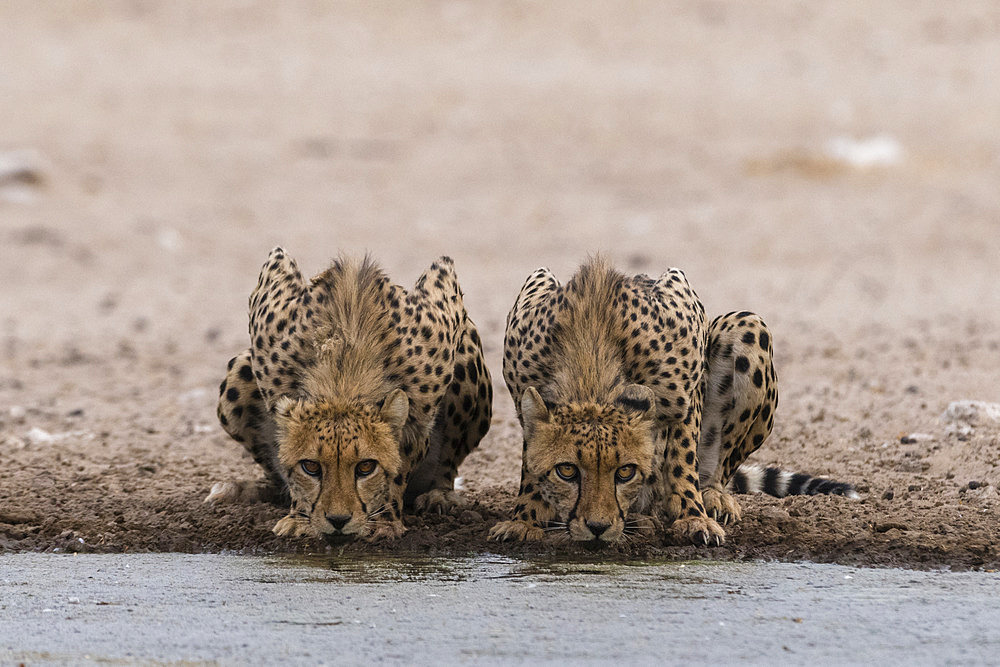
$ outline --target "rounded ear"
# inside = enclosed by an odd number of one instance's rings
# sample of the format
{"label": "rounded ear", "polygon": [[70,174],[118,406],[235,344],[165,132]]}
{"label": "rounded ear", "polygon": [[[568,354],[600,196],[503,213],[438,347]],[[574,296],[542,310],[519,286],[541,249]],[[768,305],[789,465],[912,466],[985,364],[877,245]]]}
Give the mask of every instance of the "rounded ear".
{"label": "rounded ear", "polygon": [[397,388],[388,394],[384,400],[379,414],[380,418],[397,434],[401,432],[408,418],[409,408],[409,401],[405,392],[401,389]]}
{"label": "rounded ear", "polygon": [[650,420],[654,419],[655,397],[653,391],[646,386],[635,384],[629,384],[622,391],[615,401],[615,405],[625,411],[629,416],[638,418],[642,420]]}
{"label": "rounded ear", "polygon": [[550,415],[547,407],[538,392],[534,387],[528,387],[524,392],[521,399],[520,407],[525,441],[531,441],[537,431],[538,425],[549,421]]}
{"label": "rounded ear", "polygon": [[279,397],[273,408],[275,416],[280,420],[287,420],[291,411],[298,403],[296,399],[288,395],[284,395]]}

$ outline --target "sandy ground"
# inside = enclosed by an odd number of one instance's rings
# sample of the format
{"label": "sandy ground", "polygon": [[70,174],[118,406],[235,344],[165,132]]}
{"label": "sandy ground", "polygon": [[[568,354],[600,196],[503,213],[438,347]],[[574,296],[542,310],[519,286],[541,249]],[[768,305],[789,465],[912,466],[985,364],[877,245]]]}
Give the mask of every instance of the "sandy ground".
{"label": "sandy ground", "polygon": [[[214,397],[227,359],[246,345],[246,300],[269,248],[280,243],[312,274],[340,251],[373,251],[397,282],[410,283],[437,254],[453,255],[497,385],[496,418],[491,432],[461,470],[475,510],[455,518],[414,519],[398,550],[533,553],[566,547],[488,546],[484,533],[510,506],[518,475],[519,437],[499,371],[503,319],[525,275],[542,264],[567,278],[585,254],[599,250],[636,273],[682,267],[712,314],[739,308],[759,311],[773,331],[781,397],[774,434],[753,459],[853,481],[865,498],[744,499],[744,521],[718,550],[643,544],[638,556],[800,559],[914,567],[993,568],[1000,566],[997,483],[1000,425],[982,418],[969,432],[954,431],[939,416],[954,399],[1000,400],[1000,291],[996,274],[1000,252],[1000,13],[992,3],[850,2],[803,5],[705,2],[629,3],[580,8],[576,3],[295,3],[81,3],[50,5],[26,1],[1,5],[0,163],[25,162],[21,173],[0,170],[0,550],[309,551],[323,545],[277,539],[268,532],[281,511],[265,505],[211,508],[200,503],[214,481],[256,476],[252,464],[214,422]],[[907,445],[901,435],[926,434]]]}

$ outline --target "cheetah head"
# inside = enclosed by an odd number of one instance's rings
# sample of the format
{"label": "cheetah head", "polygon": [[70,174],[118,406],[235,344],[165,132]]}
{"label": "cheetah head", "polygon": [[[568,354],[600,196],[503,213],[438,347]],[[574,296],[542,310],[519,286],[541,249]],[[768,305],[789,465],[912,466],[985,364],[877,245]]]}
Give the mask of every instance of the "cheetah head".
{"label": "cheetah head", "polygon": [[400,473],[401,465],[399,442],[408,414],[409,402],[403,390],[396,389],[385,398],[380,407],[365,405],[339,405],[283,397],[275,404],[275,416],[278,427],[279,459],[287,473],[293,516],[308,524],[310,531],[320,536],[366,537],[373,531],[375,518],[388,510],[390,486]]}
{"label": "cheetah head", "polygon": [[524,460],[529,470],[541,479],[543,488],[538,491],[553,504],[571,539],[581,541],[616,542],[626,535],[626,516],[652,470],[654,451],[652,432],[654,417],[654,397],[651,389],[638,385],[628,385],[611,405],[575,404],[548,408],[534,388],[530,387],[522,394],[521,409],[525,440]]}

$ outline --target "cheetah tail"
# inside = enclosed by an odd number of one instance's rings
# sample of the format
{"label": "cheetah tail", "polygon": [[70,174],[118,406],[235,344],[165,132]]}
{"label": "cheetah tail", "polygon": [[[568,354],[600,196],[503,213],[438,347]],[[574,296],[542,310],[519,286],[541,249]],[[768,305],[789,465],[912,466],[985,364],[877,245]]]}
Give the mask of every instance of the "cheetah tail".
{"label": "cheetah tail", "polygon": [[745,493],[762,492],[775,497],[783,497],[793,495],[838,495],[857,500],[861,497],[851,484],[813,476],[802,473],[793,473],[773,467],[765,467],[753,465],[743,465],[735,472],[729,485],[734,493]]}

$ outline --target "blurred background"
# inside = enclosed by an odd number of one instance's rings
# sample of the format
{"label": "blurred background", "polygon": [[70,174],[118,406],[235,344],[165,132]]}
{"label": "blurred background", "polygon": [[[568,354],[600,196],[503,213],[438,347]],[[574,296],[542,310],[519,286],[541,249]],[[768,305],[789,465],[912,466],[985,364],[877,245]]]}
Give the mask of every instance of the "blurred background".
{"label": "blurred background", "polygon": [[927,318],[997,321],[1000,244],[1000,9],[992,2],[966,2],[959,9],[935,2],[733,3],[711,1],[602,3],[420,2],[168,3],[130,2],[4,3],[0,8],[0,226],[0,309],[7,345],[47,352],[50,346],[171,345],[194,352],[208,339],[243,345],[246,300],[269,248],[281,243],[311,276],[338,252],[373,251],[398,282],[408,284],[439,253],[455,257],[473,318],[498,328],[527,272],[544,264],[567,278],[587,252],[604,251],[625,269],[656,274],[670,266],[683,267],[712,314],[742,307],[757,310],[774,326],[800,323],[831,330],[871,323],[904,330]]}

